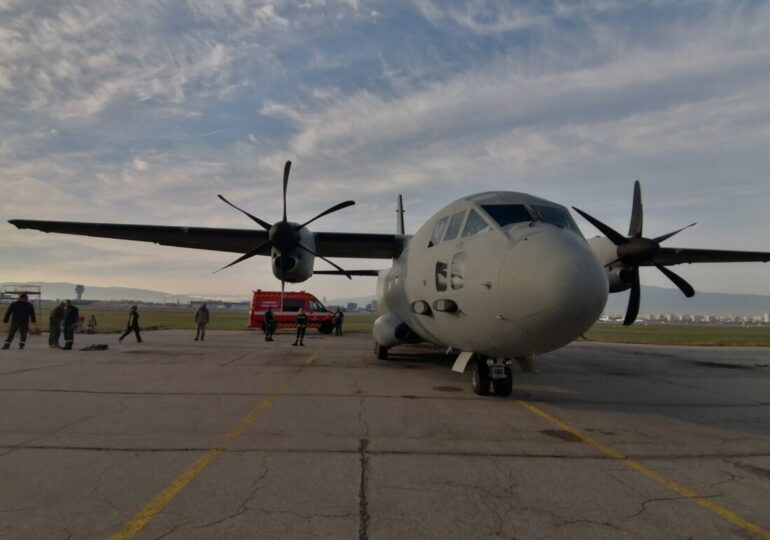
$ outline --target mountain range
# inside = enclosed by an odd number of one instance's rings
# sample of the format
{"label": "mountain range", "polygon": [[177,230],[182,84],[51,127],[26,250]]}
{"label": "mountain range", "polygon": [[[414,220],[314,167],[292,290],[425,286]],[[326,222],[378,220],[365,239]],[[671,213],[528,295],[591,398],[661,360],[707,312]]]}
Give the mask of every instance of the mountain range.
{"label": "mountain range", "polygon": [[[671,314],[756,315],[770,312],[770,295],[761,295],[703,292],[697,292],[693,298],[687,299],[676,289],[642,286],[640,314],[673,313]],[[85,285],[82,299],[108,301],[128,300],[144,302],[186,304],[193,300],[214,299],[229,301],[248,301],[248,295],[197,294],[199,293],[175,294],[145,289],[118,287],[100,287]],[[2,285],[40,285],[43,299],[55,300],[76,297],[74,283],[6,283]],[[628,297],[628,292],[610,295],[605,312],[609,314],[625,314]],[[362,307],[376,298],[372,295],[364,297],[327,299],[328,305],[344,305],[350,302],[355,302]]]}

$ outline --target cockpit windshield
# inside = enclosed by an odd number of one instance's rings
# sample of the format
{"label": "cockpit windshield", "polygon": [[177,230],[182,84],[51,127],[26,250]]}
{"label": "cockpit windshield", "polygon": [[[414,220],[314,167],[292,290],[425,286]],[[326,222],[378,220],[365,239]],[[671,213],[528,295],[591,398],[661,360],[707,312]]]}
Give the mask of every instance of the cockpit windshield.
{"label": "cockpit windshield", "polygon": [[563,208],[553,206],[537,205],[532,205],[533,209],[538,213],[539,218],[549,223],[581,233],[567,210]]}
{"label": "cockpit windshield", "polygon": [[490,215],[501,228],[505,227],[514,223],[525,222],[529,222],[533,221],[533,217],[525,206],[521,204],[490,204],[481,206],[486,213]]}

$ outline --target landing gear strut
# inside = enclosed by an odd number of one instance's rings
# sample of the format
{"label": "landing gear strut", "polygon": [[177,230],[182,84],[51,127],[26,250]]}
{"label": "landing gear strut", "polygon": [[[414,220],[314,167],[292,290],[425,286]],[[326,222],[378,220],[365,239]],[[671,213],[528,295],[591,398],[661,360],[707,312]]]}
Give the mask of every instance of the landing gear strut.
{"label": "landing gear strut", "polygon": [[383,360],[387,360],[388,356],[388,348],[383,346],[376,342],[375,343],[375,353],[377,358]]}

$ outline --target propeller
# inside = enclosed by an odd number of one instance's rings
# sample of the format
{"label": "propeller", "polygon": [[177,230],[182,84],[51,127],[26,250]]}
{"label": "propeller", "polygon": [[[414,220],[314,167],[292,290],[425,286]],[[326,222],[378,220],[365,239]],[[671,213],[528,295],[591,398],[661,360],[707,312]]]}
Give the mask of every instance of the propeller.
{"label": "propeller", "polygon": [[686,297],[692,297],[695,293],[693,287],[680,276],[667,268],[654,261],[654,257],[661,247],[660,243],[690,227],[695,226],[695,222],[691,224],[669,233],[653,238],[644,238],[643,233],[643,209],[640,182],[636,180],[634,186],[633,203],[628,236],[624,236],[607,225],[578,208],[572,208],[604,234],[617,248],[617,258],[606,265],[608,267],[620,262],[625,267],[622,271],[625,281],[631,281],[631,290],[626,313],[623,324],[630,325],[635,321],[639,310],[641,289],[640,285],[639,270],[639,265],[648,264],[654,266],[678,287]]}
{"label": "propeller", "polygon": [[271,224],[238,207],[220,194],[218,198],[233,208],[244,214],[268,232],[268,240],[261,243],[231,263],[219,269],[215,273],[251,258],[261,253],[266,249],[274,249],[279,252],[279,262],[281,273],[281,296],[282,300],[285,287],[285,255],[298,248],[323,260],[351,279],[351,275],[339,266],[328,259],[320,255],[302,243],[300,231],[315,220],[332,213],[355,204],[352,200],[341,202],[320,213],[311,219],[301,224],[292,223],[287,220],[287,192],[291,161],[287,161],[284,168],[283,181],[283,212],[281,221]]}

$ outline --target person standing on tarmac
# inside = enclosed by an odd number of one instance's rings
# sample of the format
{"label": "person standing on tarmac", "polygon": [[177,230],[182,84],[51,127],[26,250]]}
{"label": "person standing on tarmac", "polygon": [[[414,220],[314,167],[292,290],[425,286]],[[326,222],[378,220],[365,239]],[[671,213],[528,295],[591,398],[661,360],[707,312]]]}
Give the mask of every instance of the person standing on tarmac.
{"label": "person standing on tarmac", "polygon": [[49,315],[49,348],[60,348],[60,344],[59,341],[61,333],[61,328],[64,317],[65,309],[65,302],[61,301],[54,309],[52,309]]}
{"label": "person standing on tarmac", "polygon": [[275,329],[276,324],[274,315],[271,307],[269,305],[265,313],[265,341],[274,341],[273,336]]}
{"label": "person standing on tarmac", "polygon": [[29,327],[29,321],[35,323],[36,319],[33,305],[28,302],[28,294],[22,293],[17,301],[11,303],[6,312],[3,319],[4,324],[10,322],[8,334],[2,349],[9,349],[16,332],[19,331],[20,335],[19,345],[19,349],[24,349]]}
{"label": "person standing on tarmac", "polygon": [[307,323],[307,317],[305,313],[303,308],[300,308],[297,317],[296,321],[297,325],[297,332],[295,341],[292,346],[298,346],[296,345],[304,346],[303,339],[304,339]]}
{"label": "person standing on tarmac", "polygon": [[342,326],[344,315],[340,307],[338,307],[334,314],[334,320],[335,336],[342,336]]}
{"label": "person standing on tarmac", "polygon": [[205,337],[205,328],[209,321],[209,311],[205,303],[200,306],[196,312],[194,317],[197,327],[195,341],[199,340],[203,341]]}
{"label": "person standing on tarmac", "polygon": [[137,342],[141,344],[142,340],[140,334],[140,328],[138,323],[139,317],[136,304],[130,308],[126,331],[120,336],[119,341],[120,342],[130,333],[133,331],[135,333]]}
{"label": "person standing on tarmac", "polygon": [[73,304],[71,300],[66,300],[65,305],[63,324],[63,330],[65,342],[64,350],[71,350],[73,346],[75,330],[79,324],[79,309]]}

